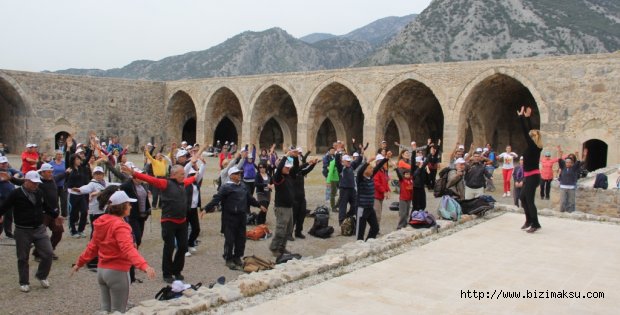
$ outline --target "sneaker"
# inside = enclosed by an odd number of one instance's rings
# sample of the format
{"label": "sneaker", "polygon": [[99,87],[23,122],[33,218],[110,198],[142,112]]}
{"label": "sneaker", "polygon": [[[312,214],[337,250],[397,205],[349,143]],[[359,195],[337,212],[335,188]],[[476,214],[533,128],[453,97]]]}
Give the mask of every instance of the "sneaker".
{"label": "sneaker", "polygon": [[28,285],[20,285],[20,291],[26,293],[30,291],[30,286]]}
{"label": "sneaker", "polygon": [[77,238],[75,239],[80,238],[80,234],[78,233],[75,233],[71,234],[72,239],[73,238]]}
{"label": "sneaker", "polygon": [[185,257],[191,257],[192,255],[190,251],[188,251],[185,253]]}
{"label": "sneaker", "polygon": [[50,287],[50,285],[49,280],[45,279],[39,279],[39,281],[42,287],[46,289]]}
{"label": "sneaker", "polygon": [[171,284],[174,280],[175,279],[171,276],[164,276],[163,279],[166,283]]}
{"label": "sneaker", "polygon": [[86,236],[84,232],[80,232],[78,233],[80,238],[86,238]]}
{"label": "sneaker", "polygon": [[234,264],[240,267],[244,266],[243,265],[243,264],[240,258],[238,257],[237,257],[233,259]]}
{"label": "sneaker", "polygon": [[505,193],[501,196],[505,198],[506,196],[507,198],[507,194]]}
{"label": "sneaker", "polygon": [[240,267],[236,264],[235,263],[233,260],[227,260],[225,265],[231,270],[240,270]]}
{"label": "sneaker", "polygon": [[188,247],[189,252],[192,252],[193,253],[197,251],[197,248],[195,247]]}
{"label": "sneaker", "polygon": [[507,192],[507,197],[510,197],[511,195],[511,193],[509,192]]}
{"label": "sneaker", "polygon": [[295,236],[295,238],[304,239],[306,238],[305,235],[304,235],[300,232],[301,233],[296,233]]}

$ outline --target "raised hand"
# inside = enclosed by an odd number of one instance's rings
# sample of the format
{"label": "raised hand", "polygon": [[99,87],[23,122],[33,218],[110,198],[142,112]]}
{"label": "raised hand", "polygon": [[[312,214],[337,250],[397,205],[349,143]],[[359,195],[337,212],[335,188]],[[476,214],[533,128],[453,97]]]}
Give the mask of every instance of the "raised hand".
{"label": "raised hand", "polygon": [[523,116],[525,111],[525,106],[522,106],[520,110],[517,111],[518,116]]}
{"label": "raised hand", "polygon": [[525,110],[525,114],[524,112],[525,117],[530,117],[532,112],[532,111],[531,107],[527,107]]}

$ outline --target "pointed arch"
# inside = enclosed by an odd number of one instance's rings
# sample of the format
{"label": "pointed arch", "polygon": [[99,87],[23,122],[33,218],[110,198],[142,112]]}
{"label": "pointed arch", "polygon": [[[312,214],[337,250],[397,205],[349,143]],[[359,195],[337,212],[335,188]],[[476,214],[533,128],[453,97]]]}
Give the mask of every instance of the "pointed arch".
{"label": "pointed arch", "polygon": [[[250,117],[250,139],[251,143],[262,143],[261,138],[261,133],[265,128],[270,119],[274,119],[283,133],[285,137],[282,141],[288,145],[296,145],[297,141],[297,131],[298,119],[297,110],[291,95],[285,89],[278,85],[270,85],[261,92],[257,97],[252,107],[252,111]],[[268,148],[271,144],[265,147],[260,148]]]}
{"label": "pointed arch", "polygon": [[10,149],[17,150],[29,141],[28,129],[28,117],[34,116],[30,99],[17,81],[7,74],[0,71],[0,142],[5,143]]}
{"label": "pointed arch", "polygon": [[[179,142],[183,140],[190,142],[196,140],[196,123],[195,123],[197,116],[195,103],[191,96],[184,90],[176,90],[169,99],[167,104],[168,130],[168,134],[171,140]],[[189,138],[187,139],[183,139],[184,136]],[[191,123],[193,121],[193,126]]]}
{"label": "pointed arch", "polygon": [[[242,125],[244,118],[244,114],[238,94],[234,92],[228,87],[222,86],[218,88],[207,98],[204,113],[204,139],[208,141],[212,140],[214,145],[217,140],[224,141],[226,139],[217,139],[216,136],[221,136],[227,138],[236,137],[238,143],[242,138]],[[226,133],[216,132],[224,118],[229,119],[235,130],[230,130]]]}

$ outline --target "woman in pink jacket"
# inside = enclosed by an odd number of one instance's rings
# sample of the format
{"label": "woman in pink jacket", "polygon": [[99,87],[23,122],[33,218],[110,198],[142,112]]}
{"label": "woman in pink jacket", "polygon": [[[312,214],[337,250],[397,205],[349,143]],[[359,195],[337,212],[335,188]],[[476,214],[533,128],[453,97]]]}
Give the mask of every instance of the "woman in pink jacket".
{"label": "woman in pink jacket", "polygon": [[124,191],[117,191],[110,197],[107,208],[107,213],[98,218],[94,223],[95,227],[92,238],[87,247],[79,257],[72,270],[71,275],[76,272],[84,265],[95,257],[99,257],[97,277],[101,292],[101,311],[125,313],[128,299],[130,282],[129,271],[132,265],[146,273],[150,279],[154,279],[155,275],[154,269],[150,267],[135,247],[131,228],[124,218],[129,215],[131,207],[130,202],[136,202],[136,199],[130,199]]}
{"label": "woman in pink jacket", "polygon": [[542,200],[546,199],[549,200],[550,194],[551,183],[553,179],[553,165],[558,162],[559,158],[551,158],[551,152],[546,151],[543,157],[540,162],[541,168],[541,176],[540,191],[540,195]]}

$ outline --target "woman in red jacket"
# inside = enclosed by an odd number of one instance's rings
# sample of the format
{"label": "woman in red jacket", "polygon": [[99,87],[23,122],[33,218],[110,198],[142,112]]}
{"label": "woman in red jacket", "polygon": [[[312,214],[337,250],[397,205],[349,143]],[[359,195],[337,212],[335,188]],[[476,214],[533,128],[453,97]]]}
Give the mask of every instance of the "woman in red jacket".
{"label": "woman in red jacket", "polygon": [[84,265],[95,257],[99,257],[97,277],[101,292],[101,310],[109,312],[118,311],[124,314],[127,304],[130,284],[129,271],[132,265],[146,273],[150,279],[154,279],[155,275],[154,269],[148,265],[144,258],[140,255],[134,244],[131,227],[123,218],[129,215],[131,208],[130,202],[136,202],[136,199],[130,199],[124,191],[117,191],[110,198],[107,209],[107,213],[98,218],[94,223],[95,229],[92,238],[87,247],[78,259],[72,270],[71,276]]}

